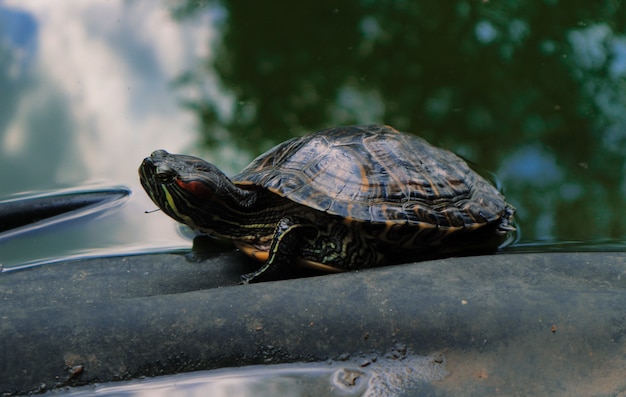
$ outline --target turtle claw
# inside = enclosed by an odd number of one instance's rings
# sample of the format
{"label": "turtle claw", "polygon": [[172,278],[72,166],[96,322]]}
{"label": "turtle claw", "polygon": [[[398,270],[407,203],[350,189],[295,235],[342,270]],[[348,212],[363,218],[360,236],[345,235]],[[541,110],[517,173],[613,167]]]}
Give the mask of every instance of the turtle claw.
{"label": "turtle claw", "polygon": [[261,280],[261,279],[265,277],[261,277],[270,267],[268,263],[266,263],[259,269],[253,272],[244,274],[240,276],[240,284],[242,285],[246,285],[252,282],[256,282]]}
{"label": "turtle claw", "polygon": [[242,285],[246,285],[250,283],[254,278],[256,274],[256,272],[251,272],[253,273],[249,273],[241,275],[240,278],[239,284]]}

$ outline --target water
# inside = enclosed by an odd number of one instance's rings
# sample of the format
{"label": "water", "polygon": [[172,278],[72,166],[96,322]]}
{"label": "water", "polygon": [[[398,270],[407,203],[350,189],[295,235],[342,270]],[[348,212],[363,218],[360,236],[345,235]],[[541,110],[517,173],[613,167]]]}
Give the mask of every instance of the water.
{"label": "water", "polygon": [[[58,7],[35,1],[7,1],[0,4],[0,84],[3,104],[0,119],[0,197],[6,199],[18,194],[51,192],[61,189],[124,185],[134,193],[124,206],[89,220],[66,224],[52,235],[41,233],[0,245],[0,262],[6,267],[77,254],[123,253],[161,248],[189,248],[189,240],[181,237],[176,225],[160,213],[144,214],[154,208],[139,186],[136,171],[141,159],[157,148],[200,155],[232,174],[273,144],[295,135],[338,124],[376,122],[419,134],[435,144],[454,151],[497,176],[508,199],[516,208],[521,244],[573,241],[580,245],[612,240],[611,247],[623,248],[626,187],[624,89],[626,36],[618,28],[622,5],[563,7],[549,3],[527,7],[513,1],[472,5],[464,2],[425,6],[402,1],[388,6],[357,3],[340,7],[324,3],[302,7],[286,2],[256,8],[237,2],[182,2],[175,4],[147,2],[66,2]],[[559,15],[548,32],[545,21]]]}
{"label": "water", "polygon": [[143,157],[158,148],[205,157],[232,175],[265,149],[289,137],[339,124],[378,122],[421,135],[435,145],[450,149],[496,175],[508,200],[517,208],[516,221],[522,232],[509,251],[624,251],[626,228],[626,60],[625,6],[619,1],[596,5],[580,0],[564,5],[554,1],[529,4],[516,1],[392,2],[318,2],[305,5],[284,1],[254,6],[242,1],[204,2],[96,1],[51,3],[34,0],[0,1],[0,200],[67,191],[121,187],[131,190],[130,196],[116,204],[0,240],[0,263],[5,270],[72,257],[115,255],[150,251],[190,249],[191,241],[172,220],[157,211],[139,185],[136,171]]}
{"label": "water", "polygon": [[[0,114],[0,168],[0,198],[9,199],[16,196],[46,194],[66,189],[96,189],[122,185],[133,192],[128,200],[115,208],[70,222],[64,222],[51,229],[43,229],[0,244],[0,263],[6,268],[71,256],[112,254],[191,247],[190,240],[181,236],[175,223],[158,213],[145,214],[156,207],[143,193],[138,182],[137,169],[142,159],[155,149],[160,147],[177,152],[201,152],[195,145],[193,116],[179,107],[178,98],[171,87],[171,81],[205,52],[216,28],[210,22],[210,15],[193,23],[179,24],[172,20],[165,6],[153,3],[100,2],[85,6],[79,2],[70,2],[61,7],[51,7],[38,2],[2,2],[0,7],[0,83],[3,104]],[[223,152],[215,151],[214,157],[221,160]]]}
{"label": "water", "polygon": [[430,383],[443,379],[447,374],[442,356],[406,356],[399,359],[384,358],[368,360],[366,364],[334,362],[242,367],[173,375],[154,378],[52,391],[47,394],[71,397],[90,396],[96,394],[102,396],[132,396],[136,397],[162,395],[173,396],[243,396],[252,395],[260,397],[285,396],[295,397],[314,396],[330,396],[394,397],[407,393],[421,393],[425,390],[430,390]]}

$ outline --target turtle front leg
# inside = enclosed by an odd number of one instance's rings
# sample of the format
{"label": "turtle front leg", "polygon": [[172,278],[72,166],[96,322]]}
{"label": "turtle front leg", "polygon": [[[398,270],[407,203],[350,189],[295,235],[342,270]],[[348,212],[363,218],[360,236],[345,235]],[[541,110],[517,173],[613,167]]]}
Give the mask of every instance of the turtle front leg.
{"label": "turtle front leg", "polygon": [[315,227],[293,217],[289,216],[281,219],[278,223],[274,233],[271,245],[269,249],[269,256],[265,263],[256,271],[241,276],[241,283],[246,284],[259,281],[278,272],[283,267],[295,262],[300,254],[305,240],[315,233]]}

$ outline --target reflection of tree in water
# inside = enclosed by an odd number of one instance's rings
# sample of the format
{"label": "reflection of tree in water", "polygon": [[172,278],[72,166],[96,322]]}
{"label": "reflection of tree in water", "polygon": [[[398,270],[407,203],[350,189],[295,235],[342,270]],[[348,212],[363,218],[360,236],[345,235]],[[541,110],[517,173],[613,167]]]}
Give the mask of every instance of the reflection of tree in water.
{"label": "reflection of tree in water", "polygon": [[331,120],[337,91],[345,84],[349,72],[355,69],[358,59],[350,49],[359,43],[360,37],[358,29],[359,13],[355,13],[359,8],[355,2],[342,2],[342,10],[336,10],[334,2],[326,0],[305,5],[284,0],[271,3],[229,2],[224,4],[228,14],[222,41],[215,52],[212,67],[218,74],[221,81],[236,97],[233,113],[227,117],[217,111],[214,102],[194,103],[208,133],[207,138],[211,143],[210,127],[216,124],[224,127],[249,148],[257,148],[260,140],[266,137],[276,142],[292,136],[297,132],[325,125]]}
{"label": "reflection of tree in water", "polygon": [[[621,2],[592,3],[577,0],[564,6],[555,1],[533,2],[510,1],[457,2],[373,2],[365,1],[301,3],[282,1],[252,5],[248,1],[223,1],[225,13],[223,36],[208,67],[214,69],[225,89],[235,97],[232,112],[219,111],[217,102],[208,97],[188,104],[199,116],[208,143],[214,143],[221,136],[214,132],[227,130],[240,144],[257,154],[260,141],[266,146],[306,131],[346,123],[383,122],[419,134],[436,144],[455,150],[487,169],[499,170],[508,198],[519,208],[524,240],[555,238],[562,240],[624,236],[626,126],[626,36],[616,29],[625,26],[626,8]],[[196,2],[190,1],[176,12],[180,18],[198,11]],[[180,83],[199,84],[204,76],[189,74]]]}

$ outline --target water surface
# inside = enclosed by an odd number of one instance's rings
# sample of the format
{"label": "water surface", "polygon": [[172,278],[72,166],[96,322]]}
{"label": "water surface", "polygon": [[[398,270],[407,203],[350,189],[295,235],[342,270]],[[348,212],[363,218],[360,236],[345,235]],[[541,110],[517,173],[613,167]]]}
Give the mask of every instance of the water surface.
{"label": "water surface", "polygon": [[606,241],[621,249],[625,233],[626,154],[626,34],[623,30],[625,10],[621,3],[590,4],[581,0],[564,6],[555,0],[531,4],[516,1],[468,3],[360,2],[355,0],[339,5],[327,1],[306,5],[285,2],[254,6],[236,0],[176,3],[136,1],[68,2],[53,5],[36,1],[5,1],[0,4],[0,170],[0,197],[93,186],[126,186],[133,191],[132,199],[123,207],[95,219],[64,226],[51,236],[45,233],[0,245],[0,261],[6,266],[78,252],[124,252],[161,247],[189,247],[188,239],[181,238],[174,223],[160,214],[143,214],[154,207],[138,186],[136,170],[142,158],[157,148],[203,156],[232,174],[265,149],[289,137],[334,125],[377,122],[421,135],[433,143],[456,152],[497,176],[509,201],[516,207],[521,243],[572,242],[579,246]]}

